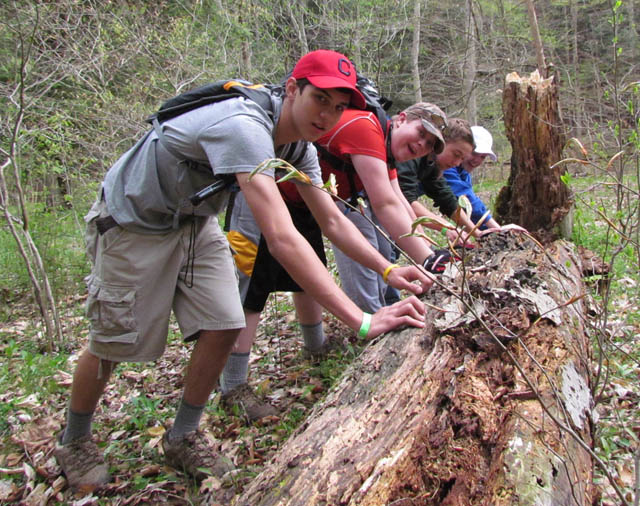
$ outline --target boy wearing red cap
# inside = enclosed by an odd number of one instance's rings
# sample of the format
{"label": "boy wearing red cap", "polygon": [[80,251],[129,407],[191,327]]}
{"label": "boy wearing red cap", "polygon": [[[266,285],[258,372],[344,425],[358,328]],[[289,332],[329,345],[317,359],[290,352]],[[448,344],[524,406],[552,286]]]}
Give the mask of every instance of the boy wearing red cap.
{"label": "boy wearing red cap", "polygon": [[[184,382],[183,396],[172,427],[164,435],[162,444],[167,462],[199,478],[228,471],[231,465],[216,454],[198,428],[201,414],[239,332],[245,324],[231,252],[216,217],[226,201],[225,191],[195,207],[188,197],[226,173],[234,175],[272,253],[302,287],[351,328],[371,337],[402,324],[423,326],[424,307],[414,296],[372,316],[363,314],[338,288],[307,242],[293,226],[271,170],[249,178],[249,173],[265,159],[273,158],[298,141],[313,141],[330,129],[350,102],[363,106],[364,100],[356,88],[356,72],[347,57],[332,51],[316,51],[303,56],[281,95],[272,95],[273,116],[251,100],[236,97],[200,107],[165,121],[160,131],[150,130],[110,168],[103,182],[100,197],[87,215],[87,248],[94,264],[88,282],[87,314],[91,324],[89,348],[82,353],[77,362],[65,429],[60,435],[54,452],[72,488],[91,490],[110,481],[107,464],[91,437],[91,419],[113,369],[118,362],[156,360],[165,349],[169,317],[172,309],[186,341],[195,341]],[[362,245],[365,239],[353,241],[353,248],[373,268],[383,273],[390,263]],[[420,288],[410,282],[425,276],[409,268],[392,270],[397,286],[419,293]],[[334,204],[324,192],[308,186],[303,190],[314,212]],[[299,166],[315,182],[320,183],[319,169],[311,146]],[[310,83],[303,87],[298,82],[305,79]]]}
{"label": "boy wearing red cap", "polygon": [[[376,194],[371,206],[380,210],[381,221],[388,225],[391,234],[420,264],[433,253],[425,241],[418,237],[399,238],[402,234],[410,232],[412,220],[408,213],[409,203],[403,205],[399,189],[393,189],[393,158],[400,160],[427,154],[433,149],[441,151],[444,145],[441,130],[447,122],[443,112],[435,105],[418,102],[382,125],[373,112],[350,108],[342,116],[338,124],[319,140],[319,145],[325,143],[335,154],[348,160],[358,155],[353,175],[356,191],[362,190],[359,174],[365,171],[366,187]],[[229,239],[235,251],[247,327],[243,329],[225,366],[221,381],[222,402],[229,407],[238,406],[250,420],[277,414],[277,410],[258,396],[248,384],[250,353],[262,312],[269,293],[280,291],[292,292],[306,354],[320,357],[331,344],[325,338],[322,321],[322,308],[310,293],[294,282],[267,250],[265,240],[240,192],[231,212]],[[379,251],[384,256],[390,248],[388,241],[375,236],[375,229],[357,212],[347,214],[344,209],[333,204],[319,212],[299,195],[305,187],[284,182],[280,187],[296,227],[307,239],[326,265],[321,229],[333,244],[344,292],[362,311],[374,313],[383,306],[383,287],[396,285],[391,274],[396,270],[381,271],[354,255],[352,240],[366,237],[372,251]],[[350,199],[350,186],[345,173],[339,173],[338,192],[342,198]],[[324,172],[325,165],[321,154],[320,162]],[[385,137],[383,130],[394,132]],[[391,172],[386,163],[390,160]],[[334,224],[328,229],[325,223]]]}

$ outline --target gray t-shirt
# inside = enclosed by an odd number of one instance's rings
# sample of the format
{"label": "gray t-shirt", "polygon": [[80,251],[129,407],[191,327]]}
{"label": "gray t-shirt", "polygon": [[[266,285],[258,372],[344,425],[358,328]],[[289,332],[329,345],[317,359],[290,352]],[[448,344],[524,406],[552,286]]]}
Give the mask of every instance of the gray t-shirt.
{"label": "gray t-shirt", "polygon": [[[187,198],[216,180],[214,175],[250,172],[266,159],[277,157],[286,150],[287,146],[279,147],[277,154],[274,150],[273,135],[282,107],[282,97],[272,96],[275,121],[256,103],[243,97],[232,98],[198,108],[166,121],[162,125],[165,140],[171,147],[170,153],[158,139],[156,132],[152,129],[113,165],[106,174],[103,187],[109,213],[122,227],[141,233],[166,233],[191,215],[202,216],[215,215],[225,207],[229,192],[223,191],[194,207]],[[304,157],[296,167],[308,175],[314,184],[321,184],[321,175],[315,148],[308,142]],[[262,173],[274,177],[273,169]],[[171,153],[181,154],[184,158],[178,158]]]}

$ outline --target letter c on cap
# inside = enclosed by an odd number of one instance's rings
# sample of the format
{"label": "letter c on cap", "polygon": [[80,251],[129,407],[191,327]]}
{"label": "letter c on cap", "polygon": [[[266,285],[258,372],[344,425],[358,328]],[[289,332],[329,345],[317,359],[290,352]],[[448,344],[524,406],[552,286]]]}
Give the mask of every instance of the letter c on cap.
{"label": "letter c on cap", "polygon": [[342,58],[340,58],[338,62],[338,70],[343,74],[346,76],[350,76],[351,74],[351,66],[350,62],[346,59]]}

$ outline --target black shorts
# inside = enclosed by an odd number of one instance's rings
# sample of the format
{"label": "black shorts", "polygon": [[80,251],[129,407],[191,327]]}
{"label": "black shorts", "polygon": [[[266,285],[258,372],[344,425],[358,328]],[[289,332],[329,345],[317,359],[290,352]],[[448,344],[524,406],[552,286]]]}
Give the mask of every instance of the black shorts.
{"label": "black shorts", "polygon": [[[269,252],[265,238],[261,235],[249,286],[243,304],[244,308],[250,311],[259,312],[263,310],[270,293],[279,291],[294,292],[304,291],[291,277],[287,272]],[[298,206],[287,204],[294,226],[309,243],[321,261],[326,267],[327,263],[321,230],[314,217],[306,206]]]}

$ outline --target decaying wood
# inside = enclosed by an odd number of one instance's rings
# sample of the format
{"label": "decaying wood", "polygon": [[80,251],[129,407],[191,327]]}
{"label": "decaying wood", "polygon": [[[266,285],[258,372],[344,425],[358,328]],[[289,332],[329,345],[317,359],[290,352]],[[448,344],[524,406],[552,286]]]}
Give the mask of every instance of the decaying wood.
{"label": "decaying wood", "polygon": [[506,186],[501,189],[496,202],[496,216],[501,223],[516,223],[524,227],[545,242],[558,237],[569,237],[571,230],[570,212],[572,203],[569,188],[560,180],[565,168],[561,166],[551,168],[563,158],[562,153],[566,141],[558,101],[558,86],[556,76],[544,80],[536,70],[529,77],[521,77],[516,72],[506,76],[502,103],[506,135],[512,145],[511,172]]}
{"label": "decaying wood", "polygon": [[[443,289],[435,289],[426,299],[448,312],[429,309],[427,328],[391,332],[368,347],[345,374],[341,382],[314,411],[234,504],[251,505],[439,505],[591,504],[591,461],[585,448],[552,421],[553,416],[589,444],[591,398],[586,378],[588,342],[582,324],[584,311],[579,257],[567,243],[557,241],[543,253],[524,235],[492,234],[464,260],[465,272],[452,270],[443,279],[468,301],[476,315]],[[478,320],[479,315],[500,341],[496,341]]]}

